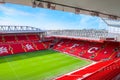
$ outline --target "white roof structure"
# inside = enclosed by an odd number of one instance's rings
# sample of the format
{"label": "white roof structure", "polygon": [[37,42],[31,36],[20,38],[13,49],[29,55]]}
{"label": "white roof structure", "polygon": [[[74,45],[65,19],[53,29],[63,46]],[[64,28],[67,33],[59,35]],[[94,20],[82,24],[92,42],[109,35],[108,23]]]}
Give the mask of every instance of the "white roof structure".
{"label": "white roof structure", "polygon": [[84,14],[88,14],[97,16],[110,18],[112,19],[116,19],[120,18],[120,0],[0,0],[2,4],[2,2],[4,2],[18,4],[26,5],[31,6],[35,6],[33,7],[37,6],[45,8],[48,8],[53,9],[66,11],[73,12],[78,14],[80,13]]}
{"label": "white roof structure", "polygon": [[0,25],[0,34],[4,34],[13,33],[42,33],[46,32],[38,28],[36,28],[29,26],[20,26],[6,25]]}
{"label": "white roof structure", "polygon": [[105,21],[107,25],[113,27],[120,27],[120,20],[112,20],[104,18],[103,17],[104,23]]}

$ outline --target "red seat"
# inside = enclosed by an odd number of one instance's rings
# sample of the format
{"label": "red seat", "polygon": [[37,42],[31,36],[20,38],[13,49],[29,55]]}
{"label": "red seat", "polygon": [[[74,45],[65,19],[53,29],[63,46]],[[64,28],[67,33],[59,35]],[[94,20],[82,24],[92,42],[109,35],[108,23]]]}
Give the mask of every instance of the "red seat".
{"label": "red seat", "polygon": [[[105,59],[112,59],[116,57],[114,56],[116,56],[118,52],[115,52],[115,48],[119,46],[117,42],[108,42],[102,43],[92,42],[84,41],[76,40],[62,39],[61,41],[56,44],[55,45],[53,49],[59,51],[68,53],[73,55],[82,57],[93,60],[97,61]],[[102,48],[103,47],[105,48]]]}
{"label": "red seat", "polygon": [[38,35],[27,35],[28,39],[33,41],[37,40],[36,41],[40,40]]}
{"label": "red seat", "polygon": [[0,42],[3,42],[2,37],[1,35],[0,38]]}
{"label": "red seat", "polygon": [[35,42],[36,47],[37,45],[38,50],[44,50],[45,48],[42,42]]}
{"label": "red seat", "polygon": [[8,35],[4,36],[5,42],[12,42],[16,41],[15,38],[14,34],[13,36],[8,36],[10,35],[6,36]]}
{"label": "red seat", "polygon": [[16,36],[19,42],[20,41],[25,41],[26,40],[27,41],[28,40],[26,36],[27,35],[18,35]]}
{"label": "red seat", "polygon": [[11,44],[12,49],[13,47],[13,52],[14,54],[18,53],[22,53],[26,51],[24,50],[22,45],[20,44],[22,43],[13,43],[15,44]]}
{"label": "red seat", "polygon": [[94,80],[92,79],[99,80],[110,80],[116,76],[116,75],[120,73],[120,66],[119,68],[120,64],[120,59],[119,61],[114,63],[114,60],[112,60],[108,61],[100,62],[85,68],[81,70],[76,71],[68,75],[64,75],[61,77],[59,77],[55,80],[68,80],[66,79],[75,80],[80,80],[78,79],[82,80],[80,79],[85,80]]}

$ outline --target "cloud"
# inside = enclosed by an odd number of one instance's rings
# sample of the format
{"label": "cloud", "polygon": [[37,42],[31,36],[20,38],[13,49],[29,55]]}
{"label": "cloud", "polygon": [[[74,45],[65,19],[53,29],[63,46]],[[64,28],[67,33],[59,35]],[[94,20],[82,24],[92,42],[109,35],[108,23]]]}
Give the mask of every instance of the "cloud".
{"label": "cloud", "polygon": [[14,8],[5,6],[6,5],[0,5],[0,10],[3,14],[8,15],[17,15],[28,16],[32,15],[29,13],[24,11],[18,10]]}
{"label": "cloud", "polygon": [[81,15],[80,18],[81,18],[79,23],[79,27],[81,27],[81,29],[107,29],[107,25],[101,18],[92,16],[85,15]]}
{"label": "cloud", "polygon": [[[0,20],[0,24],[5,25],[16,25],[31,26],[36,27],[42,29],[55,29],[53,30],[60,29],[88,29],[95,28],[99,27],[100,28],[105,25],[103,22],[99,21],[100,20],[91,16],[83,15],[77,15],[76,17],[76,15],[72,13],[53,11],[45,9],[34,8],[28,7],[24,7],[22,6],[16,7],[13,5],[6,6],[7,4],[5,5],[0,5],[0,16],[1,15]],[[2,13],[2,16],[1,14]]]}
{"label": "cloud", "polygon": [[85,29],[90,27],[90,23],[92,23],[91,18],[93,17],[85,15],[80,15],[79,27],[82,29]]}
{"label": "cloud", "polygon": [[109,27],[108,26],[100,17],[98,24],[98,28],[100,29],[104,29],[108,30]]}
{"label": "cloud", "polygon": [[3,25],[12,25],[17,23],[13,20],[6,17],[0,17],[0,24]]}

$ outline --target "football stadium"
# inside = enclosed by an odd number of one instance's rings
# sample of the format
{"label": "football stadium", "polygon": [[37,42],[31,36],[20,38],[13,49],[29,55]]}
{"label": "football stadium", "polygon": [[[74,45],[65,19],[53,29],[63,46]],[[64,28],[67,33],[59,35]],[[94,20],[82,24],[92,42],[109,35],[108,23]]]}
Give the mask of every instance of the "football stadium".
{"label": "football stadium", "polygon": [[[18,24],[12,25],[7,25],[10,24],[6,21],[7,24],[4,24],[4,22],[0,23],[0,80],[120,80],[120,9],[119,11],[120,4],[119,6],[120,1],[118,0],[0,0],[0,11],[7,11],[6,15],[8,15],[7,18],[12,15],[13,17],[12,12],[17,12],[17,10],[11,9],[10,9],[8,5],[9,10],[3,6],[9,4],[15,5],[19,5],[23,6],[23,9],[26,6],[30,7],[34,10],[37,8],[43,9],[47,9],[49,11],[58,11],[70,13],[70,15],[88,15],[93,17],[98,18],[107,26],[107,29],[97,29],[86,27],[88,28],[76,29],[67,29],[69,28],[61,29],[53,29],[57,26],[52,27],[54,26],[50,26],[52,29],[46,29],[37,27],[33,27],[28,25],[15,25]],[[18,14],[27,15],[28,15],[32,16],[32,15],[23,13],[24,12],[18,11]],[[7,17],[1,16],[0,17],[1,22],[6,20],[2,19],[1,18],[1,17],[5,18]],[[17,20],[16,16],[11,19]],[[34,24],[36,20],[32,20],[34,21],[33,23],[29,22],[30,23],[34,25]],[[33,16],[37,15],[33,12]],[[45,14],[41,14],[42,16],[46,16]],[[67,15],[62,18],[65,20],[65,18]],[[21,18],[22,16],[17,15]],[[30,21],[29,17],[27,20]],[[0,15],[3,14],[4,13],[0,13]],[[51,12],[52,14],[55,12]],[[91,26],[95,27],[95,25]],[[86,21],[90,22],[89,20]],[[91,24],[94,24],[94,20],[93,23]],[[89,23],[84,23],[87,24]]]}

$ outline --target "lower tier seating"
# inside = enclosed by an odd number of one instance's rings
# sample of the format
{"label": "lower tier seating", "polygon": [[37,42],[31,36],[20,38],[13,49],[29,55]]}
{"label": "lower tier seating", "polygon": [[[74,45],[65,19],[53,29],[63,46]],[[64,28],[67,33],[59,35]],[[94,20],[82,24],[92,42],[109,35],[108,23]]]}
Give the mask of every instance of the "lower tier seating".
{"label": "lower tier seating", "polygon": [[12,48],[12,50],[14,54],[18,53],[22,53],[26,51],[24,50],[22,44],[20,43],[15,43],[10,45]]}
{"label": "lower tier seating", "polygon": [[115,78],[120,72],[120,59],[115,59],[117,60],[111,60],[107,61],[99,62],[91,66],[85,68],[81,70],[79,70],[70,74],[67,74],[63,76],[56,79],[57,80],[94,80],[92,79],[97,80],[115,80]]}
{"label": "lower tier seating", "polygon": [[0,56],[4,56],[8,55],[13,54],[12,49],[12,47],[8,44],[1,44],[0,47]]}
{"label": "lower tier seating", "polygon": [[45,45],[47,45],[42,42],[40,42],[42,43],[38,42],[33,43],[35,44],[38,50],[42,50],[47,49]]}
{"label": "lower tier seating", "polygon": [[12,43],[8,43],[0,44],[0,56],[3,56],[13,54],[21,53],[25,52],[29,52],[39,50],[44,50],[49,48],[50,42],[40,42],[36,41],[38,42],[20,42],[16,43],[18,42]]}
{"label": "lower tier seating", "polygon": [[26,52],[29,52],[37,50],[33,44],[32,42],[26,42],[22,44],[23,48]]}
{"label": "lower tier seating", "polygon": [[104,60],[113,59],[117,57],[119,57],[120,52],[120,48],[118,43],[116,42],[109,42],[99,43],[95,42],[97,43],[84,41],[76,40],[68,40],[70,39],[66,40],[67,39],[63,40],[65,39],[62,40],[56,44],[55,45],[53,48],[55,50],[60,51],[66,53],[68,53],[72,55],[85,58],[90,59],[95,61]]}

